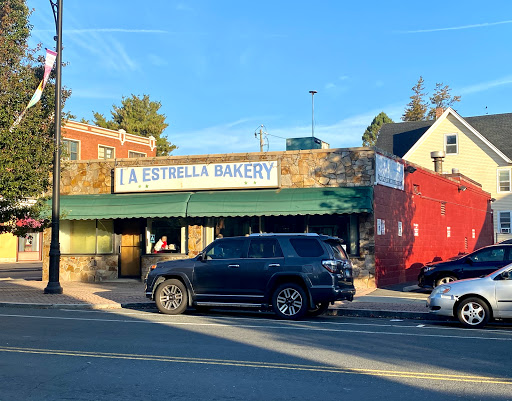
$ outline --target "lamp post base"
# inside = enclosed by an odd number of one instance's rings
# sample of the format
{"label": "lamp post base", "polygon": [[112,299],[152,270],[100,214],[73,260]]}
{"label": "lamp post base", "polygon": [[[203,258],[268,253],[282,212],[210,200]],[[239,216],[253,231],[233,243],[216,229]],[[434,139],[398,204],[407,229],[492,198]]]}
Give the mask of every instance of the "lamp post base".
{"label": "lamp post base", "polygon": [[47,286],[44,290],[44,294],[62,294],[63,292],[63,290],[59,282],[49,282]]}

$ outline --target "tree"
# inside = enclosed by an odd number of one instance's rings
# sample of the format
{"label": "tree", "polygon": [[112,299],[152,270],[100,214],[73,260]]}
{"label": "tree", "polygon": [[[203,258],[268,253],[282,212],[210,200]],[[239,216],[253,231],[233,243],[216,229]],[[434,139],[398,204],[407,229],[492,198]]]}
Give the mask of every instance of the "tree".
{"label": "tree", "polygon": [[445,109],[452,106],[455,102],[459,102],[461,98],[460,96],[451,96],[450,93],[451,89],[447,85],[443,87],[443,83],[436,83],[435,93],[430,98],[430,102],[432,106],[428,113],[427,118],[430,119],[436,119],[436,109],[439,108]]}
{"label": "tree", "polygon": [[[44,71],[44,56],[36,56],[42,47],[29,48],[27,43],[32,27],[27,20],[31,13],[23,0],[3,0],[0,4],[0,178],[0,232],[10,232],[16,235],[23,235],[31,229],[40,227],[40,212],[45,204],[45,200],[41,195],[49,190],[51,184],[50,177],[53,159],[54,145],[53,137],[54,127],[55,75],[51,75],[40,101],[28,110],[21,122],[14,129],[10,130],[15,119],[25,108],[43,77]],[[70,94],[65,88],[62,93],[63,103]]]}
{"label": "tree", "polygon": [[383,124],[388,123],[393,123],[393,120],[386,115],[388,114],[381,112],[375,117],[371,123],[366,129],[362,137],[363,142],[362,146],[375,146],[377,140],[377,136]]}
{"label": "tree", "polygon": [[436,109],[439,108],[445,109],[452,106],[455,102],[459,102],[461,98],[460,96],[451,96],[450,93],[451,90],[448,85],[443,86],[443,83],[436,83],[434,94],[429,99],[429,103],[425,102],[424,83],[422,76],[421,75],[417,83],[412,89],[414,93],[410,98],[411,100],[404,112],[402,119],[404,121],[418,121],[431,120],[436,118]]}
{"label": "tree", "polygon": [[402,117],[402,121],[418,121],[425,120],[425,117],[428,107],[424,100],[425,93],[424,92],[424,81],[421,75],[417,83],[412,89],[414,93],[410,98],[411,100],[408,104],[406,108]]}
{"label": "tree", "polygon": [[177,147],[171,144],[166,137],[161,136],[168,124],[165,123],[165,115],[157,113],[161,106],[160,102],[150,101],[149,96],[144,94],[142,98],[132,94],[129,98],[123,97],[121,108],[113,105],[112,116],[112,120],[107,120],[101,113],[93,112],[95,125],[109,129],[117,130],[122,129],[129,133],[139,135],[146,137],[152,136],[156,138],[157,152],[157,156],[163,156],[167,155]]}

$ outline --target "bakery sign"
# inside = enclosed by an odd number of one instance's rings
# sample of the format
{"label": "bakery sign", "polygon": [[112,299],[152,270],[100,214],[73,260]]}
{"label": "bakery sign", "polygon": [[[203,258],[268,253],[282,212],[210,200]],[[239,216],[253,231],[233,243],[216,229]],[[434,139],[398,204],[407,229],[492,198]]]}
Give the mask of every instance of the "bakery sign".
{"label": "bakery sign", "polygon": [[115,185],[114,192],[118,193],[137,192],[174,191],[228,189],[276,188],[280,186],[280,166],[278,160],[270,161],[227,163],[151,166],[115,167]]}
{"label": "bakery sign", "polygon": [[383,156],[379,154],[376,154],[376,184],[378,184],[397,189],[404,190],[404,168],[403,164],[389,158]]}

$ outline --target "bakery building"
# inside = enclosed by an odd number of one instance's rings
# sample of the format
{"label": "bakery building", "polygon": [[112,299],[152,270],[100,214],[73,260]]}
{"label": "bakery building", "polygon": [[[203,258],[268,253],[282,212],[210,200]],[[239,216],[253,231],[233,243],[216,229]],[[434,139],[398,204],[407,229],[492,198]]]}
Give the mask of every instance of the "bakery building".
{"label": "bakery building", "polygon": [[[337,236],[343,239],[354,266],[358,286],[380,286],[408,280],[419,272],[418,264],[428,262],[434,257],[448,257],[492,242],[492,216],[490,210],[490,197],[478,184],[459,174],[445,175],[410,165],[400,159],[373,148],[317,149],[277,152],[158,157],[131,159],[68,161],[62,166],[60,242],[61,250],[60,281],[98,281],[126,277],[141,278],[156,261],[193,257],[218,236],[237,236],[263,232],[314,232]],[[48,280],[49,228],[44,234],[43,280]],[[437,242],[442,249],[434,249]]]}

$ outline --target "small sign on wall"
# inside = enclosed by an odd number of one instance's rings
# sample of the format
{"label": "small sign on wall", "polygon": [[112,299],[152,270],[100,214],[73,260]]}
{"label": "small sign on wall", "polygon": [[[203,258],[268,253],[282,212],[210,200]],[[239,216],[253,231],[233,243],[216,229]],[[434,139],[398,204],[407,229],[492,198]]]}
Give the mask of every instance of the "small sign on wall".
{"label": "small sign on wall", "polygon": [[400,220],[398,223],[398,236],[400,236],[401,238],[403,230],[402,227],[402,223]]}
{"label": "small sign on wall", "polygon": [[419,224],[415,223],[413,225],[414,231],[414,235],[415,237],[419,236]]}
{"label": "small sign on wall", "polygon": [[377,235],[385,235],[385,220],[381,219],[377,219]]}
{"label": "small sign on wall", "polygon": [[447,238],[450,238],[451,236],[451,227],[447,227]]}
{"label": "small sign on wall", "polygon": [[472,229],[472,238],[475,239],[476,237],[476,230],[474,229]]}

